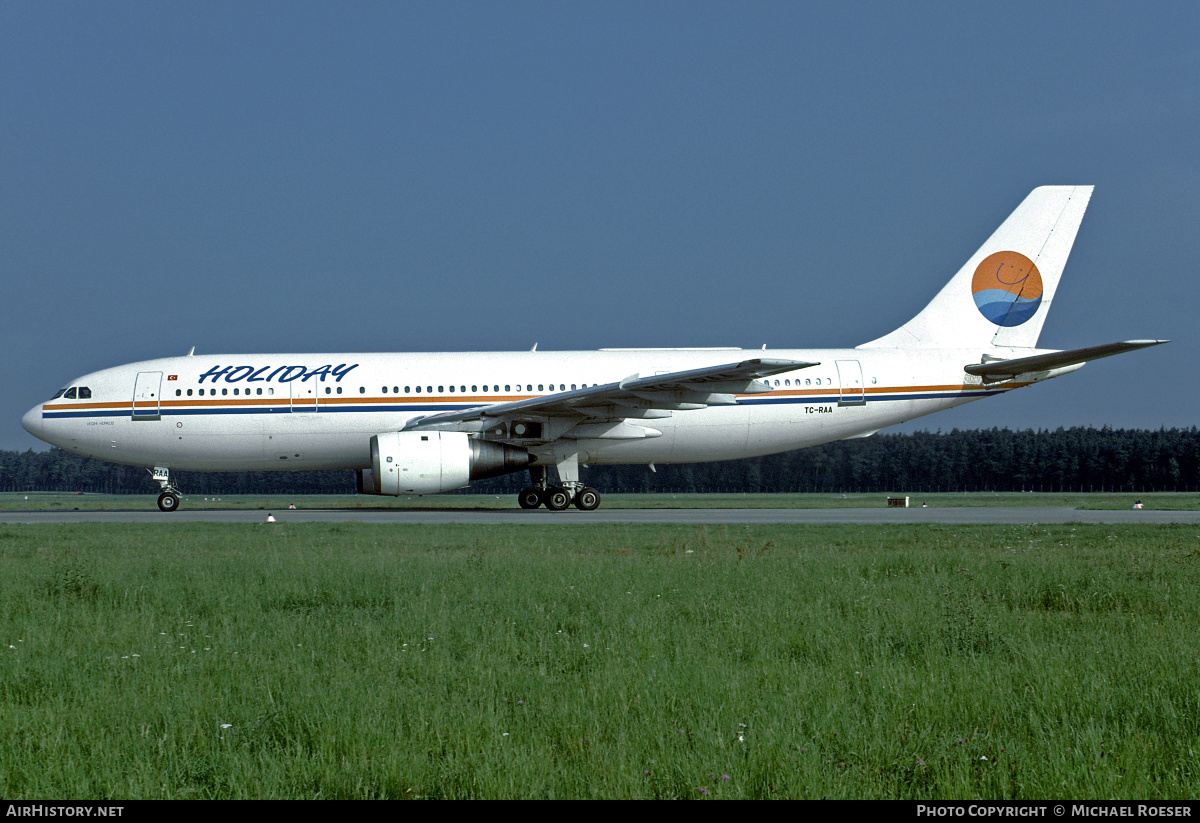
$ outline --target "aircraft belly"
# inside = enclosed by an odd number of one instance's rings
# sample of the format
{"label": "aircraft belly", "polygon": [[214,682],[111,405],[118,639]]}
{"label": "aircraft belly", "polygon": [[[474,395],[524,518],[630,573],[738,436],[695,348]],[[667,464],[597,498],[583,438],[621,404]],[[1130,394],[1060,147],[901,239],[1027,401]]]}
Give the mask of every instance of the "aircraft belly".
{"label": "aircraft belly", "polygon": [[824,432],[832,418],[838,415],[818,412],[816,408],[829,408],[829,404],[808,407],[815,410],[807,414],[802,406],[795,404],[765,406],[752,409],[746,448],[747,456],[768,454],[791,450],[826,441],[829,436]]}
{"label": "aircraft belly", "polygon": [[708,460],[734,459],[745,455],[750,417],[750,409],[742,405],[711,408],[693,415],[686,412],[677,414],[674,446],[670,458],[671,462],[694,462]]}
{"label": "aircraft belly", "polygon": [[119,420],[110,429],[87,429],[79,425],[80,432],[64,432],[58,445],[75,452],[115,462],[147,466],[163,465],[187,471],[240,471],[307,470],[361,468],[369,464],[369,441],[372,434],[401,426],[403,421],[378,419],[380,415],[349,415],[289,414],[253,416],[195,415],[166,416],[156,421]]}
{"label": "aircraft belly", "polygon": [[281,424],[273,427],[265,443],[265,470],[303,470],[362,468],[370,465],[370,437],[386,431],[395,431],[402,427],[404,420],[390,414],[355,413],[325,414],[291,414]]}
{"label": "aircraft belly", "polygon": [[597,464],[618,464],[624,462],[693,462],[732,459],[745,456],[748,427],[748,408],[740,406],[713,407],[702,410],[677,412],[670,420],[653,421],[656,428],[662,431],[663,437],[634,441],[585,441],[590,462]]}
{"label": "aircraft belly", "polygon": [[181,435],[164,456],[155,459],[155,465],[164,464],[170,467],[187,470],[210,471],[252,470],[261,469],[264,444],[263,434],[229,433],[225,434],[197,434]]}

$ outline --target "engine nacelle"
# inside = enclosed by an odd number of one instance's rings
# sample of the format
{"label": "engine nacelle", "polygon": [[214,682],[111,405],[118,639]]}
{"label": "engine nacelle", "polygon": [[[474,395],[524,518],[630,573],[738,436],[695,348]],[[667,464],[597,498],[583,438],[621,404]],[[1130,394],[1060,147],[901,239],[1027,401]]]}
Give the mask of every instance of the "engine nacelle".
{"label": "engine nacelle", "polygon": [[470,481],[511,473],[526,468],[534,459],[526,449],[483,440],[473,440],[464,432],[415,431],[411,432],[390,432],[373,436],[370,441],[372,468],[358,472],[359,492],[395,496],[406,494],[432,494],[465,487]]}

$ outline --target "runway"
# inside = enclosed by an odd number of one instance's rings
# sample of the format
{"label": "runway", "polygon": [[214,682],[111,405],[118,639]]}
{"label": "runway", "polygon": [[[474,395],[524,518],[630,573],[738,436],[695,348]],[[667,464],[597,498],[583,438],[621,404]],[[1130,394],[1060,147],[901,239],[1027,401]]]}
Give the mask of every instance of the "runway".
{"label": "runway", "polygon": [[[271,510],[278,523],[345,523],[499,525],[575,525],[664,524],[687,525],[847,524],[870,525],[926,523],[948,525],[984,524],[1014,525],[1078,523],[1113,524],[1200,524],[1200,511],[1110,510],[1086,510],[1067,507],[959,507],[951,508],[724,509],[614,509],[589,512],[504,509],[335,509]],[[74,511],[0,511],[0,524],[126,523],[186,524],[191,523],[265,523],[267,510],[221,510],[185,509],[167,514],[156,510]]]}

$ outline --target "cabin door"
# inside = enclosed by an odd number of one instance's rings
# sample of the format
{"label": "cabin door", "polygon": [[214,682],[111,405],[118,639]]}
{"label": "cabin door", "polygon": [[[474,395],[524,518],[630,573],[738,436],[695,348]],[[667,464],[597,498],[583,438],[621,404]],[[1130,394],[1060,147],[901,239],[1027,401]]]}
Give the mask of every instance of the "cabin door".
{"label": "cabin door", "polygon": [[864,405],[866,401],[864,388],[863,377],[860,361],[854,360],[837,360],[836,364],[840,385],[840,391],[839,406]]}
{"label": "cabin door", "polygon": [[160,400],[162,372],[139,372],[136,377],[132,405],[132,420],[160,420]]}

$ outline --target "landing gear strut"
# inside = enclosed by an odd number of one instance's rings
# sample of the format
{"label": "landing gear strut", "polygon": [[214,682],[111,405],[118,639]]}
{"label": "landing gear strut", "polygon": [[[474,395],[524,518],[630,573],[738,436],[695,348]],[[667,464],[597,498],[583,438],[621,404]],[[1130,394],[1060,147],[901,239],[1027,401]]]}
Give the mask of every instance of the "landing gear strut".
{"label": "landing gear strut", "polygon": [[169,469],[165,467],[155,467],[149,470],[153,479],[160,484],[162,490],[157,501],[159,509],[164,512],[170,512],[177,511],[180,501],[180,495],[177,489],[171,484]]}
{"label": "landing gear strut", "polygon": [[570,507],[572,503],[581,511],[593,511],[599,506],[600,496],[597,490],[585,486],[577,480],[562,480],[562,486],[553,486],[548,484],[548,475],[546,466],[537,466],[529,469],[533,485],[521,491],[518,496],[518,502],[521,508],[531,510],[543,505],[551,511],[562,511]]}

